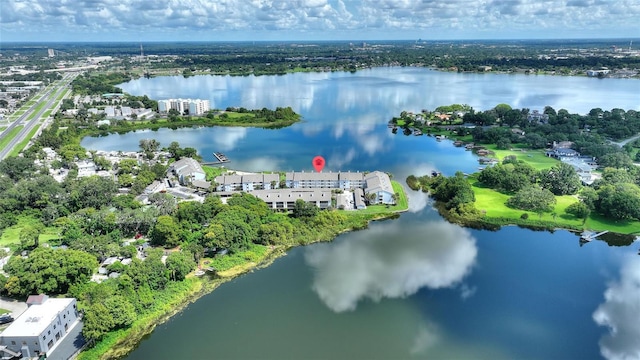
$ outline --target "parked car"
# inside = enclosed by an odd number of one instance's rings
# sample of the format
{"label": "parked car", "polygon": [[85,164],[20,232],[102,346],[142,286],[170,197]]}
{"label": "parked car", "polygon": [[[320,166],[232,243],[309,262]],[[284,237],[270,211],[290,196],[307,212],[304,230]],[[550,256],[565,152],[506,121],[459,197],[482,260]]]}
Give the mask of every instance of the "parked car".
{"label": "parked car", "polygon": [[9,314],[3,314],[5,315],[0,315],[0,324],[6,324],[14,321],[14,318]]}

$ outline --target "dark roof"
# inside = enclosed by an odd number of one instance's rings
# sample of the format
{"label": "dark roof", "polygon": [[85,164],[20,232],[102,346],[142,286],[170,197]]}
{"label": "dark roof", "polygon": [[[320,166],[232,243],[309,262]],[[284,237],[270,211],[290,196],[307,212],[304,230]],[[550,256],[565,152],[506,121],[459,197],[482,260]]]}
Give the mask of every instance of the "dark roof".
{"label": "dark roof", "polygon": [[26,302],[28,306],[36,304],[39,305],[45,302],[48,298],[48,296],[44,294],[41,294],[37,295],[30,295],[27,300]]}

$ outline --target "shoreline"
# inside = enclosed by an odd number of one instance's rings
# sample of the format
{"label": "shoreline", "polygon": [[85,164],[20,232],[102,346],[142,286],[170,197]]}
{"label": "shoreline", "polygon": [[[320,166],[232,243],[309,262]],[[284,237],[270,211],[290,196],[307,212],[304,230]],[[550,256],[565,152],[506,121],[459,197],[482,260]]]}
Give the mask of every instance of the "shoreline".
{"label": "shoreline", "polygon": [[[408,211],[408,203],[405,208],[383,211],[378,213],[362,214],[362,226],[352,226],[341,230],[329,237],[317,237],[304,244],[292,245],[273,245],[259,262],[247,262],[219,272],[206,272],[201,278],[191,274],[182,282],[190,287],[180,292],[172,298],[172,302],[168,309],[156,314],[151,314],[147,317],[139,320],[127,329],[114,331],[93,347],[83,351],[78,355],[77,360],[113,360],[122,359],[135,350],[144,338],[152,333],[157,326],[166,322],[187,308],[190,304],[211,293],[221,285],[229,281],[253,271],[268,267],[277,259],[287,255],[288,251],[296,247],[309,245],[322,242],[331,242],[344,233],[366,229],[371,221],[379,221],[398,218],[402,212]],[[358,214],[358,211],[348,211],[347,214]],[[406,198],[406,192],[402,193]]]}

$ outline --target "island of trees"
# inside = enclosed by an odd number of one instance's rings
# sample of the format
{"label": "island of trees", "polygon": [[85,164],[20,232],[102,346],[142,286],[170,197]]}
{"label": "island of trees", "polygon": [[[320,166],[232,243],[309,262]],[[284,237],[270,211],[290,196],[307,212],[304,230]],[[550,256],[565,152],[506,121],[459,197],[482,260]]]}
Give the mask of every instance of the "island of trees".
{"label": "island of trees", "polygon": [[[640,133],[640,113],[634,111],[593,109],[586,115],[570,114],[565,110],[556,111],[549,107],[532,118],[528,109],[511,109],[508,105],[502,104],[491,110],[479,112],[464,106],[442,107],[433,112],[426,111],[419,115],[404,113],[389,124],[410,129],[409,135],[416,127],[428,133],[446,134],[458,143],[485,155],[479,159],[489,163],[477,173],[469,174],[458,173],[450,177],[433,174],[407,177],[407,184],[413,189],[427,191],[437,200],[437,208],[451,221],[474,226],[492,227],[508,224],[518,224],[552,229],[558,227],[573,229],[609,230],[627,234],[640,232],[640,169],[632,160],[639,160],[640,141],[632,139],[622,147],[612,141]],[[591,181],[581,178],[576,170],[582,172],[581,165],[575,161],[564,162],[554,158],[553,146],[560,143],[570,146],[566,153],[573,158],[580,153],[591,168],[596,168]]]}

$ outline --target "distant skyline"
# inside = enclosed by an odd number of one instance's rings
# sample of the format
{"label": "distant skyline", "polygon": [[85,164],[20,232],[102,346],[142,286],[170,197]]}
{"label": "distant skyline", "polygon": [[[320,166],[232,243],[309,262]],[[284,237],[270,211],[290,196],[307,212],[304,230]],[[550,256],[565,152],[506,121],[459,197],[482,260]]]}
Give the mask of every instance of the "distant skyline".
{"label": "distant skyline", "polygon": [[640,38],[640,0],[295,0],[7,0],[2,0],[0,11],[0,41],[21,41],[38,42],[61,41],[215,41],[388,40],[421,39],[425,40],[504,39]]}

